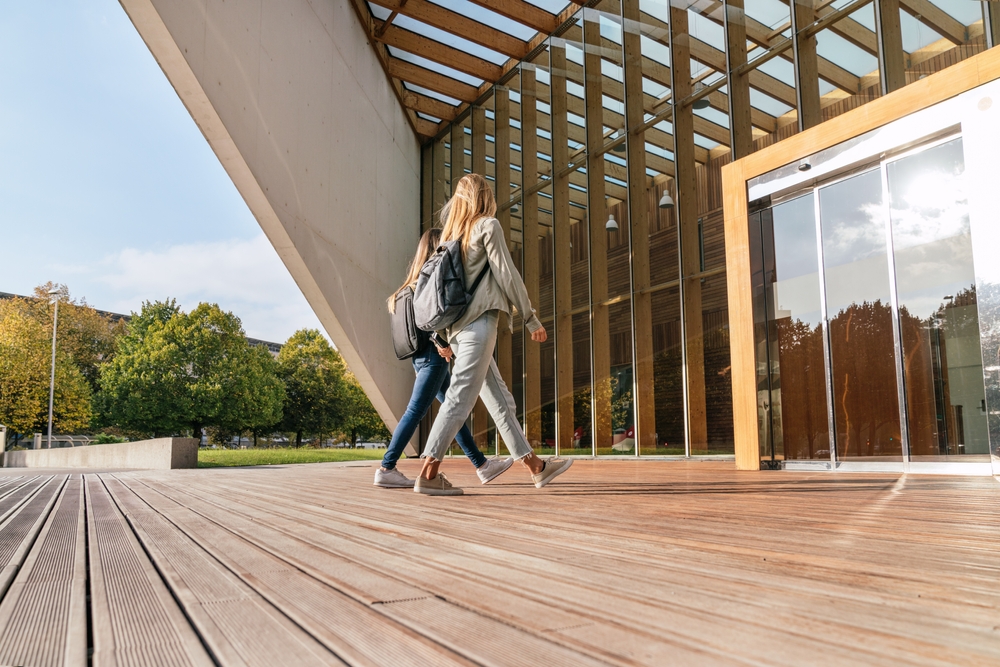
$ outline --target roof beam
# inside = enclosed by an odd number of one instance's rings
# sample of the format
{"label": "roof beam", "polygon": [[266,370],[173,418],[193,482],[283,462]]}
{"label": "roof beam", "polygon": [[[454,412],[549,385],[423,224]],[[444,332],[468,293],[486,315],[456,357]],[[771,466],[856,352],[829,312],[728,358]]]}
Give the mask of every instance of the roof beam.
{"label": "roof beam", "polygon": [[478,96],[477,88],[428,69],[419,66],[390,56],[387,65],[389,75],[396,78],[465,102],[474,101]]}
{"label": "roof beam", "polygon": [[475,4],[492,11],[547,35],[551,34],[559,25],[556,16],[524,0],[469,0]]}
{"label": "roof beam", "polygon": [[964,25],[928,0],[900,0],[899,4],[904,10],[925,25],[931,28],[943,37],[958,45],[965,44],[967,37],[967,31]]}
{"label": "roof beam", "polygon": [[373,3],[445,31],[515,59],[522,59],[529,51],[527,43],[495,28],[490,27],[425,0],[372,0]]}
{"label": "roof beam", "polygon": [[416,92],[404,89],[402,100],[405,107],[421,113],[441,119],[445,121],[454,118],[457,107],[451,105],[445,102],[420,94]]}
{"label": "roof beam", "polygon": [[489,82],[497,81],[503,73],[501,67],[463,51],[454,48],[408,30],[393,26],[379,35],[379,30],[387,24],[375,19],[376,30],[375,39],[389,46],[400,49]]}

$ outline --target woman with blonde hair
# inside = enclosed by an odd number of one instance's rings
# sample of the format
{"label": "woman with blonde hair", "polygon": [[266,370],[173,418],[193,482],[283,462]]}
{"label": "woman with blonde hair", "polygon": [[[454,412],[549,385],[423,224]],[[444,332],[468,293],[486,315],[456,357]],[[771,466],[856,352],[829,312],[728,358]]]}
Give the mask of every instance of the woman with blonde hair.
{"label": "woman with blonde hair", "polygon": [[[411,357],[416,378],[409,403],[393,434],[380,468],[376,470],[374,485],[386,488],[413,488],[414,482],[396,469],[396,463],[420,422],[429,409],[435,397],[443,403],[449,386],[449,360],[452,352],[445,341],[435,335],[424,347]],[[476,446],[472,434],[464,423],[453,436],[475,467],[482,483],[486,484],[507,470],[512,463],[511,459],[487,459]],[[410,265],[406,281],[387,299],[390,313],[395,311],[398,296],[404,291],[415,286],[420,270],[435,250],[441,237],[441,229],[431,229],[424,233],[419,241],[417,251]]]}
{"label": "woman with blonde hair", "polygon": [[462,489],[453,486],[439,470],[442,458],[450,443],[467,419],[477,398],[481,397],[510,453],[528,469],[536,487],[541,488],[570,467],[572,460],[541,459],[534,453],[517,419],[514,400],[500,375],[493,357],[497,336],[497,325],[500,311],[512,315],[511,304],[521,316],[534,342],[541,343],[547,339],[547,334],[531,305],[525,286],[513,263],[500,223],[495,217],[497,206],[486,179],[478,174],[467,174],[455,184],[454,193],[442,212],[443,226],[441,242],[461,241],[463,266],[467,290],[485,267],[489,267],[462,316],[443,333],[455,356],[451,383],[427,440],[424,465],[414,487],[415,492],[431,495],[461,495]]}

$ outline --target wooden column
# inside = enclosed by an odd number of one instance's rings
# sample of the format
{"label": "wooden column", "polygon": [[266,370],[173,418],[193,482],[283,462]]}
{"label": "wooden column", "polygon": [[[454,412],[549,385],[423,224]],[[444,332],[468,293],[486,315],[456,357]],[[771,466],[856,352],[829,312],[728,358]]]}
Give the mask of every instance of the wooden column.
{"label": "wooden column", "polygon": [[556,365],[555,389],[556,397],[556,438],[557,452],[571,449],[575,427],[573,373],[573,359],[571,253],[569,183],[569,173],[560,173],[569,163],[565,46],[553,41],[550,51],[551,134],[552,138],[554,275],[555,311],[554,326]]}
{"label": "wooden column", "polygon": [[[649,226],[649,200],[644,133],[629,131],[627,135],[627,164],[632,283],[633,347],[633,373],[635,392],[636,427],[635,432],[637,451],[655,452],[656,442],[652,319],[650,285]],[[622,0],[626,129],[642,126],[644,118],[639,0]]]}
{"label": "wooden column", "polygon": [[[531,188],[538,180],[536,80],[534,66],[525,62],[521,69],[521,101],[522,191]],[[540,345],[530,340],[526,326],[524,332],[524,390],[525,432],[530,443],[534,446],[541,443],[541,390]],[[522,269],[524,281],[533,307],[539,308],[539,253],[538,230],[538,194],[524,195],[522,202],[522,242],[523,260]]]}
{"label": "wooden column", "polygon": [[455,187],[464,174],[465,158],[464,149],[465,137],[464,128],[461,123],[457,122],[451,126],[450,139],[451,144],[450,155],[450,161],[451,167],[449,195],[454,192]]}
{"label": "wooden column", "polygon": [[486,177],[486,124],[485,109],[480,106],[474,106],[471,111],[472,157],[472,172]]}
{"label": "wooden column", "polygon": [[433,192],[434,144],[425,144],[421,150],[421,221],[420,228],[421,234],[433,225]]}
{"label": "wooden column", "polygon": [[749,154],[753,151],[753,143],[749,79],[747,73],[733,74],[736,69],[746,64],[747,58],[746,18],[744,8],[744,0],[725,0],[724,27],[726,36],[728,75],[727,85],[730,121],[730,144],[733,161]]}
{"label": "wooden column", "polygon": [[818,61],[815,35],[804,36],[799,32],[815,20],[815,11],[811,0],[792,0],[791,9],[792,32],[794,36],[793,53],[796,66],[796,94],[799,131],[815,126],[821,122],[821,114],[818,71]]}
{"label": "wooden column", "polygon": [[607,448],[612,446],[609,315],[606,303],[608,297],[607,233],[604,225],[608,212],[605,196],[605,159],[603,154],[595,155],[603,143],[603,118],[601,56],[600,15],[596,10],[587,9],[584,14],[585,70],[585,98],[587,127],[588,215],[591,269],[591,337],[593,361],[592,370],[592,398],[593,402],[592,437],[595,448]]}
{"label": "wooden column", "polygon": [[[499,206],[509,202],[511,190],[510,163],[510,104],[509,91],[506,86],[497,86],[494,97],[495,131],[495,163],[496,195]],[[497,362],[500,373],[508,387],[512,387],[512,338],[506,316],[501,316],[498,327]],[[509,250],[511,244],[510,213],[509,208],[504,208],[498,212],[498,219],[503,229]]]}
{"label": "wooden column", "polygon": [[899,0],[875,0],[874,4],[876,17],[876,29],[879,63],[879,74],[882,95],[885,95],[906,85],[905,70],[905,58],[902,43],[901,34]]}
{"label": "wooden column", "polygon": [[986,47],[991,48],[1000,45],[1000,3],[994,2],[982,2],[985,31]]}
{"label": "wooden column", "polygon": [[447,159],[447,152],[444,141],[440,140],[433,144],[433,170],[431,226],[437,226],[439,222],[439,215],[449,196],[450,190],[446,163]]}
{"label": "wooden column", "polygon": [[[675,205],[679,227],[684,318],[684,339],[686,363],[688,410],[688,437],[692,449],[703,449],[707,443],[706,405],[702,308],[699,249],[697,183],[694,136],[694,117],[692,106],[676,104],[674,108],[674,134],[677,199]],[[671,37],[671,57],[673,81],[673,98],[679,102],[691,94],[690,51],[687,9],[671,6],[670,15]]]}
{"label": "wooden column", "polygon": [[[471,110],[471,166],[472,172],[486,177],[486,126],[485,109],[480,106],[473,106]],[[488,432],[488,412],[482,400],[477,399],[472,414],[472,425],[471,429],[476,443],[480,450],[489,451]]]}

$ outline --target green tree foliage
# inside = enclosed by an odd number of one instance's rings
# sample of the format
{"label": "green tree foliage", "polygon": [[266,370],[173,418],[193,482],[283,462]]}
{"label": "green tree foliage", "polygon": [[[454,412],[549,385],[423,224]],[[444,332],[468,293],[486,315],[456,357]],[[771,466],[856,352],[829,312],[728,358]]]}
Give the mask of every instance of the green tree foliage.
{"label": "green tree foliage", "polygon": [[353,374],[348,371],[345,375],[345,383],[343,419],[338,430],[343,436],[347,440],[354,446],[361,442],[385,442],[392,436]]}
{"label": "green tree foliage", "polygon": [[[28,433],[47,428],[49,387],[51,362],[51,321],[40,321],[38,308],[35,302],[23,299],[6,299],[0,302],[0,423],[4,423],[14,433]],[[62,432],[71,432],[87,428],[91,419],[91,389],[61,338],[57,346],[53,425],[53,429]]]}
{"label": "green tree foliage", "polygon": [[295,434],[296,446],[301,446],[303,435],[316,435],[321,438],[338,430],[345,416],[345,365],[340,355],[327,341],[317,329],[303,329],[294,333],[285,343],[278,356],[279,373],[285,385],[286,398],[282,430]]}
{"label": "green tree foliage", "polygon": [[143,304],[142,310],[129,324],[112,360],[101,367],[100,382],[102,390],[100,401],[106,422],[139,432],[159,435],[189,431],[199,435],[203,427],[216,427],[236,434],[280,421],[284,396],[276,365],[269,355],[251,347],[247,341],[238,318],[213,304],[201,304],[189,314],[183,314],[173,300]]}

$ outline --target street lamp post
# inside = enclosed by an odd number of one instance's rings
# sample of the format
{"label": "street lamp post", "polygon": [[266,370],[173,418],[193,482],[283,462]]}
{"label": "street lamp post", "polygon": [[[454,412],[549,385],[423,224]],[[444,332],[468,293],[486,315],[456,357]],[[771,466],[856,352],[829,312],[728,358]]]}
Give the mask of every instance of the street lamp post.
{"label": "street lamp post", "polygon": [[49,401],[48,418],[47,448],[51,450],[52,440],[53,406],[56,355],[56,339],[58,316],[58,289],[52,289],[48,292],[53,297],[54,307],[52,346]]}

